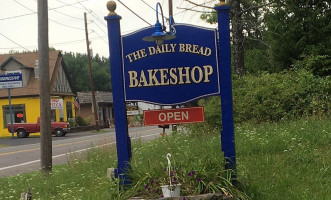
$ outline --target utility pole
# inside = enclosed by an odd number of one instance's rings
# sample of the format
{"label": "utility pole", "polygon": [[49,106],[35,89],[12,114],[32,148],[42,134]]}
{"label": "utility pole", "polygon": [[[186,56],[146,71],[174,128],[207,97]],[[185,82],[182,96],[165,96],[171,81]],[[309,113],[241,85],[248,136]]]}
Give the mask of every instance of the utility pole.
{"label": "utility pole", "polygon": [[51,122],[50,94],[49,62],[49,54],[48,31],[48,0],[38,0],[38,58],[40,66],[40,113],[40,135],[41,141],[40,145],[41,155],[41,167],[43,172],[47,173],[51,172],[52,168],[52,145]]}
{"label": "utility pole", "polygon": [[174,23],[173,19],[174,21],[173,16],[173,5],[172,0],[169,0],[169,20],[171,16],[172,23]]}
{"label": "utility pole", "polygon": [[89,72],[90,83],[92,96],[92,102],[94,117],[95,118],[96,130],[99,131],[99,121],[98,112],[96,104],[95,94],[94,87],[93,76],[91,64],[91,58],[89,45],[90,41],[89,43],[88,33],[87,22],[86,12],[84,12],[85,28],[86,37],[87,51],[88,58]]}

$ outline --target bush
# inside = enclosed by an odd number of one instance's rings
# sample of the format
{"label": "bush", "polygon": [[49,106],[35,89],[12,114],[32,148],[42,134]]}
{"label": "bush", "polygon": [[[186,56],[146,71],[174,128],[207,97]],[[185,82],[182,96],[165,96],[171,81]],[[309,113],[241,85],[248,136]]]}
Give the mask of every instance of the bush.
{"label": "bush", "polygon": [[87,126],[88,124],[87,123],[82,117],[78,116],[76,118],[76,122],[78,125],[79,126]]}
{"label": "bush", "polygon": [[[248,121],[253,122],[276,122],[285,119],[297,119],[302,117],[327,118],[331,118],[331,103],[330,98],[331,94],[331,76],[321,77],[317,77],[306,70],[300,70],[296,71],[288,71],[281,73],[277,73],[271,74],[267,73],[263,73],[259,76],[247,75],[243,77],[233,77],[233,100],[234,118],[235,122],[244,122]],[[199,101],[199,105],[204,106],[205,110],[205,119],[207,123],[198,125],[193,125],[196,130],[209,126],[209,128],[217,128],[221,127],[221,106],[219,97],[211,97]]]}
{"label": "bush", "polygon": [[239,122],[246,121],[254,121],[259,122],[264,121],[275,122],[284,119],[296,119],[302,117],[312,116],[321,118],[326,117],[330,117],[330,110],[331,104],[329,99],[331,88],[331,76],[320,78],[313,75],[305,70],[300,70],[298,71],[286,71],[282,73],[277,73],[273,74],[265,73],[257,77],[252,76],[248,76],[241,78],[234,79],[233,90],[234,112],[235,121]]}
{"label": "bush", "polygon": [[68,121],[70,129],[71,127],[75,127],[76,124],[74,119],[70,118]]}

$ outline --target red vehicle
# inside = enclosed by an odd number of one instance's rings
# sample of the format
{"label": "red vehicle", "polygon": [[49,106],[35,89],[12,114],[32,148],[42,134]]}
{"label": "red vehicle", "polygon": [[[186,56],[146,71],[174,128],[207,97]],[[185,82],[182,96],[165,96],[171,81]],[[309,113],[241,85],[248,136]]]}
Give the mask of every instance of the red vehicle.
{"label": "red vehicle", "polygon": [[[29,134],[32,133],[40,132],[40,119],[38,116],[37,123],[13,123],[14,131],[15,132],[17,132],[17,137],[20,138],[24,138],[29,137]],[[60,137],[65,136],[70,129],[69,126],[70,125],[66,122],[51,122],[51,130],[53,135]],[[8,131],[11,132],[11,124],[8,124]]]}

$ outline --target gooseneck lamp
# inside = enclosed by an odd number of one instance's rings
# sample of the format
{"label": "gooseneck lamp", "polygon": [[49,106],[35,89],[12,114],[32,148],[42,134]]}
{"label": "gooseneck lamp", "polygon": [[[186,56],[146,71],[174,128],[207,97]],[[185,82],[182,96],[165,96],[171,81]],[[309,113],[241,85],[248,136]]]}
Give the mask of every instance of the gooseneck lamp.
{"label": "gooseneck lamp", "polygon": [[[143,41],[155,42],[157,44],[155,45],[160,45],[164,44],[164,41],[174,39],[175,37],[172,25],[172,16],[169,17],[169,26],[170,34],[165,31],[166,29],[166,27],[164,25],[164,19],[162,7],[160,3],[158,2],[156,5],[156,18],[157,20],[155,26],[155,31],[151,36],[147,36],[143,38]],[[158,9],[160,7],[162,19],[162,24],[159,22]]]}

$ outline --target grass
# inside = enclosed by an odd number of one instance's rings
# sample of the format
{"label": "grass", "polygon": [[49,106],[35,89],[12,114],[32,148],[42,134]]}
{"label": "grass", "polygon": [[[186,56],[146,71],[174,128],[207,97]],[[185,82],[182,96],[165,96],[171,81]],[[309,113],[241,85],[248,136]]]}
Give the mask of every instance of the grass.
{"label": "grass", "polygon": [[283,122],[276,124],[262,124],[255,127],[249,124],[237,126],[237,147],[238,169],[241,178],[247,185],[246,193],[254,199],[266,199],[270,200],[277,199],[299,200],[308,199],[331,199],[331,156],[331,121],[311,121],[302,120],[293,122]]}
{"label": "grass", "polygon": [[69,165],[55,166],[51,175],[46,176],[38,172],[3,178],[0,179],[0,199],[18,199],[27,188],[32,188],[33,199],[47,200],[52,199],[89,199],[93,200],[116,199],[126,199],[133,195],[150,196],[161,195],[154,190],[154,183],[168,182],[163,170],[167,167],[166,153],[172,153],[171,161],[175,172],[173,177],[177,178],[182,185],[182,195],[193,194],[215,190],[220,190],[224,193],[230,193],[235,196],[255,200],[271,200],[275,199],[292,200],[312,200],[331,199],[331,157],[331,121],[321,121],[300,120],[271,124],[267,123],[259,124],[241,124],[235,126],[238,176],[240,182],[239,189],[232,186],[229,172],[223,170],[223,158],[220,152],[220,143],[219,134],[205,133],[192,135],[179,134],[158,139],[152,142],[146,143],[137,142],[132,145],[133,154],[131,175],[133,183],[132,189],[118,194],[118,182],[110,180],[106,177],[106,168],[116,167],[116,156],[114,147],[103,147],[99,149],[94,149],[84,154],[70,155]]}

